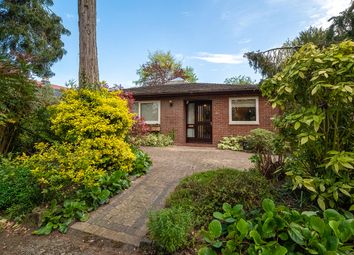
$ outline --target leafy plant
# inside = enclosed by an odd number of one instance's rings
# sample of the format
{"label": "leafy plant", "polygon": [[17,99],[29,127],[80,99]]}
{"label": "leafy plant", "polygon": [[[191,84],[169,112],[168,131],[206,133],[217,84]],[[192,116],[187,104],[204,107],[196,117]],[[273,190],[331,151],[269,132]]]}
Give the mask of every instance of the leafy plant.
{"label": "leafy plant", "polygon": [[353,243],[354,237],[354,220],[353,215],[348,213],[342,215],[333,209],[326,209],[321,216],[318,212],[306,211],[301,213],[283,206],[276,207],[273,201],[269,199],[265,199],[262,203],[263,214],[255,213],[246,214],[241,204],[238,204],[233,207],[229,204],[225,203],[223,206],[223,213],[215,212],[213,215],[215,219],[208,224],[208,229],[202,231],[205,241],[208,245],[199,250],[199,255],[216,254],[219,250],[223,254],[282,254],[347,254],[354,249]]}
{"label": "leafy plant", "polygon": [[243,150],[243,145],[245,138],[242,136],[232,136],[228,137],[224,137],[219,141],[218,146],[217,144],[218,149],[226,150],[241,151]]}
{"label": "leafy plant", "polygon": [[172,253],[181,248],[185,247],[188,243],[188,238],[193,227],[192,220],[192,215],[191,213],[180,208],[167,208],[156,212],[151,212],[149,215],[149,219],[148,224],[149,234],[153,240],[160,246],[168,252]]}
{"label": "leafy plant", "polygon": [[307,44],[297,51],[288,61],[283,70],[263,83],[261,87],[263,95],[267,97],[274,107],[280,108],[283,114],[277,119],[275,123],[284,139],[289,143],[293,151],[286,164],[287,173],[292,179],[294,188],[304,188],[311,193],[312,199],[317,201],[318,206],[323,210],[329,207],[335,208],[340,207],[348,209],[352,206],[354,201],[353,165],[354,127],[353,115],[354,109],[353,99],[354,93],[354,74],[353,70],[354,64],[354,41],[345,41],[326,48],[319,48],[311,44]]}
{"label": "leafy plant", "polygon": [[243,203],[247,209],[253,209],[259,207],[263,198],[271,197],[271,188],[269,182],[261,175],[256,171],[240,171],[232,169],[220,169],[217,170],[194,174],[182,180],[173,193],[171,193],[166,202],[166,207],[180,207],[187,211],[192,212],[194,216],[193,223],[195,227],[199,227],[211,220],[212,213],[216,210],[221,210],[224,202],[233,204],[238,203]]}
{"label": "leafy plant", "polygon": [[42,198],[39,187],[29,168],[21,165],[20,162],[12,161],[7,158],[0,158],[0,210],[4,210],[10,217],[17,220],[21,218],[25,214],[29,212],[36,206],[41,203]]}
{"label": "leafy plant", "polygon": [[130,172],[131,175],[140,176],[148,172],[152,164],[151,158],[150,158],[148,154],[137,148],[134,148],[133,146],[132,150],[135,156],[135,159],[133,163],[133,169],[131,173]]}
{"label": "leafy plant", "polygon": [[150,133],[148,134],[143,136],[137,137],[131,137],[131,143],[132,143],[138,146],[144,146],[163,147],[168,146],[173,144],[174,142],[171,135],[167,135],[159,133]]}

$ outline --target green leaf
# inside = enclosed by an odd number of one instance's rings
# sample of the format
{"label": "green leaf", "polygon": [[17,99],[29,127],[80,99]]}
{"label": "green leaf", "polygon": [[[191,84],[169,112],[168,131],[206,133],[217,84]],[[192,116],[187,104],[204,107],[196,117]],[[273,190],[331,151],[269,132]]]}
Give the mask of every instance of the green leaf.
{"label": "green leaf", "polygon": [[265,243],[261,238],[260,234],[256,231],[258,230],[254,230],[250,231],[250,237],[252,237],[255,243],[255,244],[260,245]]}
{"label": "green leaf", "polygon": [[264,199],[262,202],[262,208],[263,208],[265,212],[274,212],[275,210],[275,206],[274,202],[270,199]]}
{"label": "green leaf", "polygon": [[306,144],[308,141],[308,136],[304,136],[306,137],[302,137],[300,141],[301,145]]}
{"label": "green leaf", "polygon": [[217,253],[215,251],[208,247],[204,247],[202,248],[198,251],[198,255],[217,255]]}
{"label": "green leaf", "polygon": [[38,235],[47,235],[51,233],[54,227],[54,224],[51,222],[48,223],[44,226],[40,228],[37,230],[33,231],[33,234]]}
{"label": "green leaf", "polygon": [[[316,58],[313,60],[318,63],[324,63],[324,61],[322,59]],[[318,73],[324,72],[326,71],[321,71]]]}
{"label": "green leaf", "polygon": [[218,212],[214,212],[213,215],[213,217],[219,220],[223,220],[223,218],[224,218],[222,213]]}
{"label": "green leaf", "polygon": [[241,218],[237,223],[236,228],[237,226],[237,228],[241,234],[242,237],[245,237],[247,234],[249,230],[249,225],[245,220]]}
{"label": "green leaf", "polygon": [[296,122],[294,128],[296,130],[298,130],[300,128],[301,124],[300,122]]}
{"label": "green leaf", "polygon": [[288,229],[288,233],[291,239],[295,242],[300,245],[304,245],[305,244],[303,235],[301,233],[297,228],[289,226],[291,227]]}
{"label": "green leaf", "polygon": [[354,211],[354,204],[352,204],[349,209],[349,211]]}
{"label": "green leaf", "polygon": [[347,196],[350,197],[351,197],[351,195],[347,190],[340,188],[339,189],[341,192],[342,193]]}
{"label": "green leaf", "polygon": [[324,232],[325,228],[325,224],[324,222],[320,217],[316,216],[312,216],[310,219],[310,224],[311,228],[318,232],[321,236]]}
{"label": "green leaf", "polygon": [[317,199],[317,202],[320,208],[320,209],[324,211],[326,208],[326,206],[324,200],[320,195]]}
{"label": "green leaf", "polygon": [[221,221],[216,220],[214,220],[209,224],[208,228],[209,232],[212,236],[212,237],[217,238],[221,236],[222,230],[222,226],[220,222]]}
{"label": "green leaf", "polygon": [[273,255],[283,255],[287,254],[288,251],[286,247],[279,245],[278,244],[273,252]]}

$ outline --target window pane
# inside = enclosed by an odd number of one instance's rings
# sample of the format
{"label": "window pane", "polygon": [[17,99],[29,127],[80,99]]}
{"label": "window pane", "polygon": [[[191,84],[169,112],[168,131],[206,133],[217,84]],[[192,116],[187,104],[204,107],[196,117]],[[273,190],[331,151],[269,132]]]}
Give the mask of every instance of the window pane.
{"label": "window pane", "polygon": [[140,103],[141,111],[141,117],[146,121],[151,121],[158,122],[158,107],[159,107],[158,103]]}
{"label": "window pane", "polygon": [[232,100],[232,121],[256,121],[256,99],[234,99],[236,100]]}
{"label": "window pane", "polygon": [[132,109],[134,113],[139,114],[139,103],[138,102],[134,102]]}
{"label": "window pane", "polygon": [[195,104],[193,103],[189,103],[188,106],[188,113],[187,124],[195,124]]}

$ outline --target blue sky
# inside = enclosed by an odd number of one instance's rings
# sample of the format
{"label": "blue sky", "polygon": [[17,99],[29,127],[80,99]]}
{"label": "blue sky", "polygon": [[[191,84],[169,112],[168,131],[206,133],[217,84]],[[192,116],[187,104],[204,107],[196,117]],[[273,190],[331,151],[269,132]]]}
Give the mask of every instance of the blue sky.
{"label": "blue sky", "polygon": [[[199,82],[223,82],[225,78],[237,75],[247,75],[257,80],[261,77],[250,68],[246,59],[242,57],[243,53],[248,51],[263,50],[279,46],[289,38],[293,38],[301,31],[312,25],[326,27],[328,18],[337,14],[349,6],[350,0],[210,0],[97,0],[97,38],[99,62],[100,79],[107,81],[110,85],[121,84],[125,87],[134,86],[133,81],[138,79],[136,72],[140,65],[147,61],[148,53],[158,50],[169,51],[186,66],[193,67]],[[64,25],[71,31],[71,36],[63,38],[67,54],[52,67],[56,75],[50,79],[53,84],[64,85],[67,81],[72,79],[77,80],[78,66],[78,28],[77,1],[59,0],[54,0],[53,12],[62,17]]]}

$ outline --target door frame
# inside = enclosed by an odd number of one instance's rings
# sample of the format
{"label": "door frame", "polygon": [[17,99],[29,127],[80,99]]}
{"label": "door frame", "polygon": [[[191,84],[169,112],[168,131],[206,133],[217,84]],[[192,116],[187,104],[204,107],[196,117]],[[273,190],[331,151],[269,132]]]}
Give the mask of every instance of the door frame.
{"label": "door frame", "polygon": [[[185,100],[185,131],[186,143],[193,143],[208,144],[212,144],[213,140],[213,127],[212,123],[213,117],[213,113],[212,100]],[[195,138],[197,137],[192,138],[188,137],[188,129],[190,124],[188,124],[188,105],[191,103],[195,103],[195,106],[197,105],[209,104],[210,106],[210,139],[209,139]],[[194,112],[195,120],[195,124],[193,124],[195,129],[195,134],[197,134],[197,128],[196,130],[197,122],[197,107],[194,108]]]}

